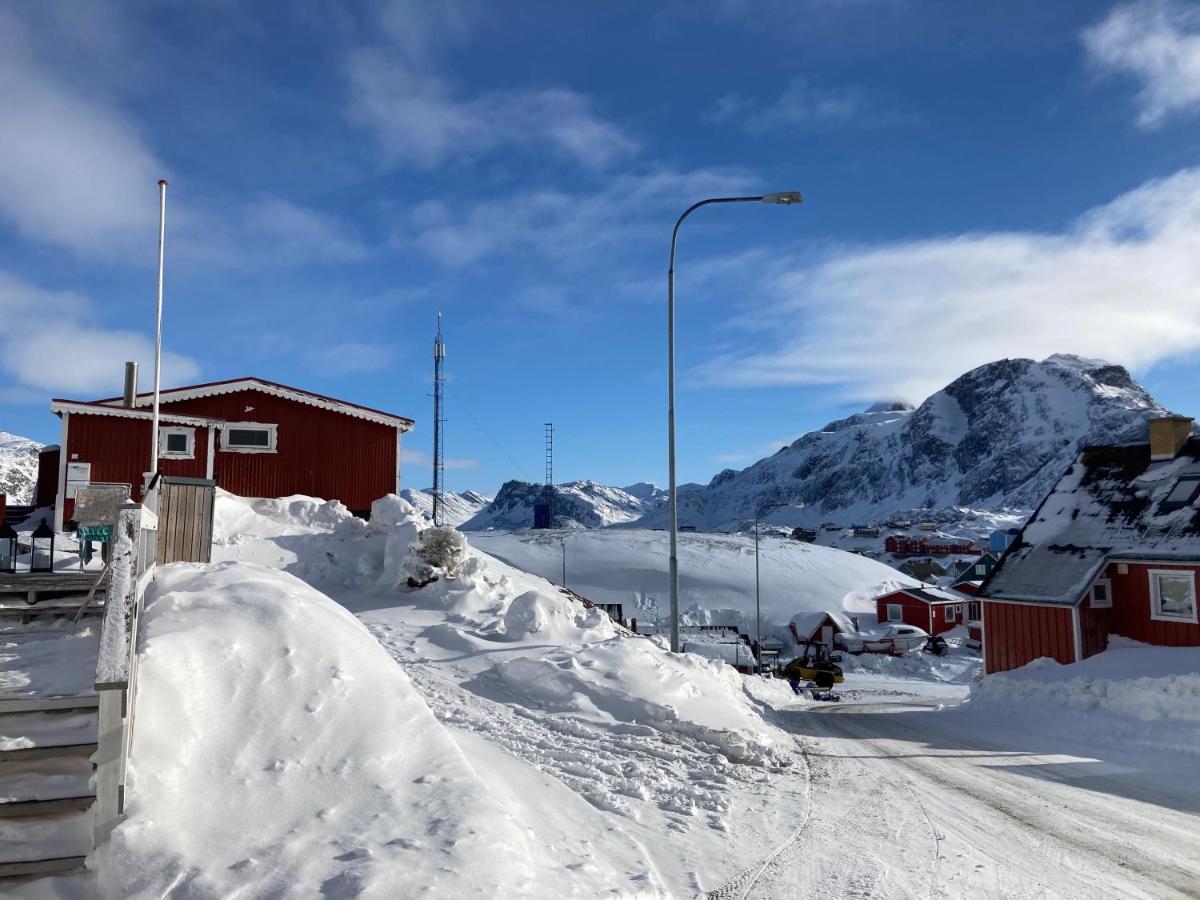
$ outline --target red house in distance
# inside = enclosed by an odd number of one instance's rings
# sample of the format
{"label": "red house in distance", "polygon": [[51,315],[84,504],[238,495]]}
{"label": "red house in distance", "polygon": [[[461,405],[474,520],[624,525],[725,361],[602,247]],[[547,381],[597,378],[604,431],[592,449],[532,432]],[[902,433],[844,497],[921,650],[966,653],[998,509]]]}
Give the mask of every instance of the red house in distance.
{"label": "red house in distance", "polygon": [[[219,486],[235,494],[252,497],[278,497],[301,494],[340,501],[359,515],[369,511],[373,501],[399,488],[402,434],[413,427],[411,419],[257,378],[242,378],[160,391],[159,471],[164,475],[215,479]],[[93,401],[53,400],[50,409],[62,419],[59,449],[41,454],[39,461],[39,502],[46,502],[41,485],[54,484],[55,524],[59,531],[72,518],[75,492],[80,484],[103,482],[131,484],[134,499],[139,499],[151,451],[152,393]]]}
{"label": "red house in distance", "polygon": [[984,664],[989,674],[1019,667],[1043,656],[1067,665],[1105,650],[1112,634],[1151,644],[1169,646],[1200,646],[1196,579],[1200,576],[1200,437],[1192,436],[1192,419],[1166,416],[1149,422],[1149,442],[1086,449],[1046,497],[982,585]]}
{"label": "red house in distance", "polygon": [[932,635],[948,631],[967,621],[969,598],[953,591],[930,587],[922,588],[903,588],[875,598],[878,622],[882,624],[905,623],[922,629]]}

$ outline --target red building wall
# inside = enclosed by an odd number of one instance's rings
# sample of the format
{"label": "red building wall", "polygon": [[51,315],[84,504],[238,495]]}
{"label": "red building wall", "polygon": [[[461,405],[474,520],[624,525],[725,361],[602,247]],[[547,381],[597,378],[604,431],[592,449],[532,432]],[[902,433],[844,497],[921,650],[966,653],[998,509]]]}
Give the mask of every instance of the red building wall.
{"label": "red building wall", "polygon": [[887,605],[892,604],[898,604],[902,605],[903,622],[931,633],[931,620],[929,604],[903,592],[898,591],[879,597],[876,601],[878,622],[882,624],[888,622],[887,613]]}
{"label": "red building wall", "polygon": [[1150,570],[1163,570],[1192,572],[1200,588],[1200,566],[1191,565],[1128,563],[1126,574],[1120,574],[1119,566],[1115,563],[1109,566],[1103,575],[1111,584],[1112,608],[1092,608],[1090,593],[1080,604],[1081,627],[1084,657],[1106,650],[1109,634],[1116,634],[1146,643],[1164,646],[1200,646],[1200,624],[1154,620],[1151,615]]}
{"label": "red building wall", "polygon": [[[152,428],[149,420],[73,413],[69,415],[67,443],[67,462],[91,463],[91,482],[129,483],[132,487],[132,498],[140,502],[143,477],[149,466]],[[163,475],[205,478],[208,441],[208,428],[196,427],[194,459],[159,459],[159,470]],[[66,498],[63,516],[65,521],[73,518],[74,500]],[[57,471],[54,484],[57,491]]]}
{"label": "red building wall", "polygon": [[337,499],[353,510],[368,511],[373,501],[396,490],[397,454],[397,428],[249,389],[221,395],[164,403],[161,409],[182,415],[216,418],[231,422],[252,422],[277,425],[277,453],[238,453],[221,451],[219,443],[215,456],[214,476],[221,487],[241,496],[278,497],[301,493],[326,499]]}
{"label": "red building wall", "polygon": [[989,600],[984,603],[984,639],[986,670],[988,674],[1017,668],[1041,657],[1051,657],[1064,664],[1075,662],[1073,608],[1068,606],[1042,606]]}
{"label": "red building wall", "polygon": [[40,508],[54,505],[57,493],[59,464],[61,452],[58,447],[42,448],[39,454],[39,463],[38,472],[33,503],[35,507]]}

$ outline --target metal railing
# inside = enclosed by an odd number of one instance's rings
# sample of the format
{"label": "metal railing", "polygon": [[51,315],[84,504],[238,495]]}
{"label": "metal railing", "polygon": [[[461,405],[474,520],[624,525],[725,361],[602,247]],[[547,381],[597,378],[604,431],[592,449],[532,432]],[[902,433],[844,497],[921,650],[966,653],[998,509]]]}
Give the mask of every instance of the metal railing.
{"label": "metal railing", "polygon": [[158,484],[156,476],[141,505],[130,502],[121,507],[114,533],[111,557],[111,572],[101,631],[95,681],[98,698],[98,740],[93,762],[95,775],[94,846],[102,845],[125,814],[127,764],[133,735],[138,662],[137,650],[138,632],[146,589],[154,577],[158,520]]}

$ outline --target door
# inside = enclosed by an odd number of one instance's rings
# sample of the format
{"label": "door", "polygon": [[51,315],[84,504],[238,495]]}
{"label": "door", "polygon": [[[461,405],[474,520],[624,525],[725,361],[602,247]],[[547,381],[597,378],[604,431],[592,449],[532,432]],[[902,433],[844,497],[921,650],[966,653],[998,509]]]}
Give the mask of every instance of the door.
{"label": "door", "polygon": [[833,645],[833,625],[824,625],[821,629],[821,641],[826,647],[832,649]]}

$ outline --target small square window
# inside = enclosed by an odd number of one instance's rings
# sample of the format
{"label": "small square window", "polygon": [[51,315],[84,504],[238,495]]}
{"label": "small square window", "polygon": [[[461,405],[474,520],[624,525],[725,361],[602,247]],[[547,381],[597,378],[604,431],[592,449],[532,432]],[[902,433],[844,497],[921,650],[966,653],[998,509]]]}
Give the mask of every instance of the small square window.
{"label": "small square window", "polygon": [[1101,580],[1095,583],[1092,588],[1091,593],[1091,608],[1112,608],[1112,602],[1110,582]]}
{"label": "small square window", "polygon": [[887,621],[892,622],[902,621],[903,617],[903,612],[902,605],[898,604],[887,604]]}
{"label": "small square window", "polygon": [[194,459],[194,429],[178,427],[161,427],[159,431],[159,458]]}

